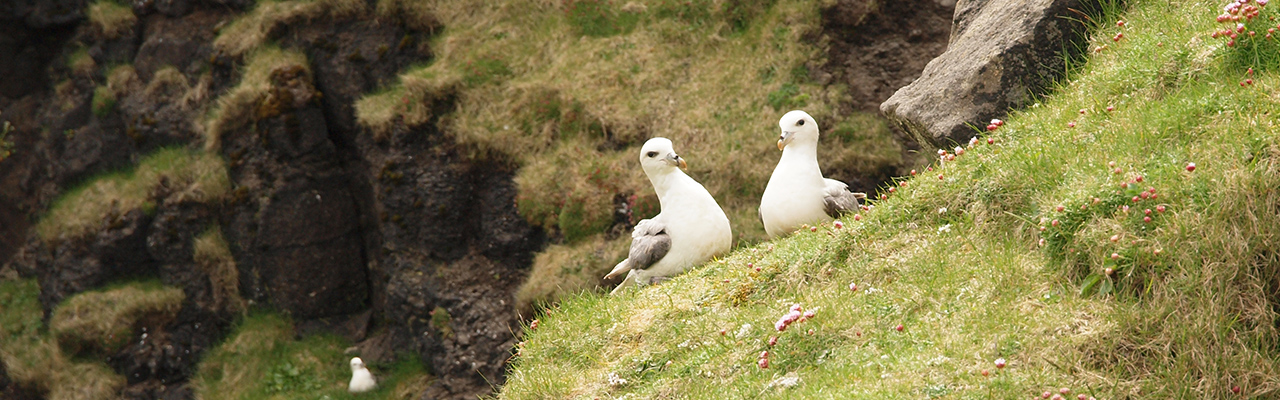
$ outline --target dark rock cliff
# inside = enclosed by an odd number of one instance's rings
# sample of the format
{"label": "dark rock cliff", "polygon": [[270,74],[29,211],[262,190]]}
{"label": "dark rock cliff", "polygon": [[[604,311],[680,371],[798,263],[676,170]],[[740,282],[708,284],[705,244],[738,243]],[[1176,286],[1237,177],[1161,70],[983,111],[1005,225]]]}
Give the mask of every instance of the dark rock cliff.
{"label": "dark rock cliff", "polygon": [[[159,148],[178,146],[204,148],[202,117],[238,80],[247,60],[220,53],[213,44],[218,30],[250,5],[242,2],[168,0],[133,3],[137,23],[116,38],[100,34],[86,19],[87,2],[54,0],[0,4],[0,119],[12,122],[13,155],[0,163],[0,257],[7,270],[39,278],[45,317],[65,298],[115,280],[150,275],[187,293],[179,317],[163,326],[140,326],[151,339],[130,345],[111,356],[108,363],[130,383],[121,395],[128,398],[183,398],[192,395],[186,384],[201,353],[222,338],[236,314],[216,288],[217,278],[193,259],[193,241],[210,226],[219,226],[234,256],[241,296],[292,315],[302,333],[328,329],[362,342],[365,353],[384,360],[399,351],[414,350],[438,378],[423,398],[473,398],[500,383],[519,323],[511,296],[544,238],[515,213],[511,165],[472,159],[435,128],[399,129],[377,142],[354,121],[353,104],[359,97],[388,83],[407,65],[430,60],[429,32],[411,30],[394,21],[379,21],[369,13],[355,17],[313,19],[269,32],[279,47],[305,53],[308,65],[270,70],[268,96],[255,104],[251,120],[224,132],[213,149],[226,160],[233,188],[227,201],[194,201],[163,184],[148,194],[149,209],[114,209],[86,234],[46,239],[35,233],[31,226],[58,194],[99,174],[127,167]],[[95,112],[95,91],[104,86],[118,94],[108,112]],[[92,60],[90,69],[77,68],[68,61],[80,50]],[[450,315],[448,326],[429,323],[438,311]],[[98,66],[129,64],[133,69],[121,74]]]}

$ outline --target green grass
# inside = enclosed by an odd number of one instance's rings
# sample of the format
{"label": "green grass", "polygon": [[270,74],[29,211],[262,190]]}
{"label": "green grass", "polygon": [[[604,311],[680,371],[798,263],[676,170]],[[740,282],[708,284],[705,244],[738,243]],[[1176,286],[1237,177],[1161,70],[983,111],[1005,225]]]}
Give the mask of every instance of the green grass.
{"label": "green grass", "polygon": [[[404,70],[398,83],[369,94],[356,104],[357,119],[380,139],[399,121],[411,127],[434,124],[471,155],[517,166],[518,210],[527,221],[548,231],[556,241],[556,257],[540,257],[534,274],[552,274],[524,291],[540,298],[555,298],[557,291],[596,287],[595,271],[613,266],[619,259],[598,257],[596,238],[614,223],[615,198],[632,199],[633,222],[656,215],[659,207],[650,184],[638,167],[638,148],[651,136],[672,138],[677,151],[690,163],[689,175],[702,182],[727,212],[738,244],[750,245],[766,238],[757,213],[759,194],[780,154],[775,147],[778,118],[791,107],[803,107],[828,129],[834,126],[865,126],[869,129],[854,135],[876,145],[853,151],[825,146],[820,157],[826,167],[853,176],[893,174],[904,153],[886,126],[864,123],[868,115],[837,115],[841,100],[848,95],[846,86],[810,83],[806,65],[823,51],[806,37],[820,32],[822,1],[762,2],[750,1],[598,0],[555,3],[519,0],[480,3],[450,0],[429,7],[444,29],[432,39],[433,62]],[[595,263],[590,269],[541,264],[554,261],[572,264]],[[615,240],[629,242],[625,234]]]}
{"label": "green grass", "polygon": [[192,380],[196,386],[196,397],[209,400],[220,399],[414,399],[424,391],[431,379],[416,356],[404,355],[401,361],[387,365],[373,365],[369,367],[380,387],[374,392],[356,396],[347,393],[346,388],[351,376],[349,361],[351,357],[343,354],[343,350],[351,344],[333,335],[312,335],[295,341],[292,322],[287,318],[266,311],[253,311],[239,322],[232,333],[219,345],[204,356],[196,375]]}
{"label": "green grass", "polygon": [[568,21],[579,34],[592,37],[605,37],[628,33],[633,29],[639,21],[640,17],[639,13],[620,10],[613,2],[606,0],[574,0],[566,3],[564,12]]}
{"label": "green grass", "polygon": [[219,202],[229,193],[231,184],[224,161],[218,155],[179,148],[169,148],[159,150],[142,159],[137,165],[125,170],[103,174],[65,191],[54,201],[34,228],[43,240],[79,237],[100,230],[106,217],[118,217],[133,209],[152,209],[156,206],[148,197],[151,192],[163,179],[167,179],[177,198],[202,202]]}
{"label": "green grass", "polygon": [[12,281],[0,281],[0,362],[4,363],[10,378],[21,385],[41,391],[48,399],[67,400],[105,400],[118,398],[118,394],[126,382],[125,378],[116,374],[104,363],[87,361],[74,361],[58,346],[57,342],[42,326],[41,318],[43,314],[38,299],[40,288],[35,278]]}
{"label": "green grass", "polygon": [[[1280,262],[1274,246],[1280,236],[1280,129],[1273,118],[1280,110],[1280,78],[1272,65],[1255,65],[1254,85],[1240,86],[1249,66],[1235,62],[1235,50],[1209,38],[1221,3],[1132,1],[1128,10],[1105,17],[1087,48],[1108,47],[1092,55],[1039,103],[1007,117],[1007,124],[951,162],[921,171],[869,212],[843,218],[841,229],[830,225],[738,251],[666,283],[609,297],[589,292],[568,298],[539,316],[539,329],[527,332],[500,399],[559,398],[1022,398],[1063,387],[1100,398],[1226,398],[1237,385],[1245,399],[1280,396],[1276,284]],[[793,303],[815,311],[815,317],[777,333],[773,325]],[[792,388],[770,386],[792,372],[802,380]],[[771,352],[769,369],[757,368],[759,353]],[[1148,188],[1155,188],[1156,200],[1141,198]],[[1005,369],[994,368],[996,358],[1009,360]]]}

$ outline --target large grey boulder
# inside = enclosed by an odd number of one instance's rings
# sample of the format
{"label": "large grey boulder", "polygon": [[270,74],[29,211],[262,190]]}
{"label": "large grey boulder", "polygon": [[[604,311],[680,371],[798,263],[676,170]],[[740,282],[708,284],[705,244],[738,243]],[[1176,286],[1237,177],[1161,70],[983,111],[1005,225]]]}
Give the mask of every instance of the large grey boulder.
{"label": "large grey boulder", "polygon": [[920,141],[938,147],[966,141],[987,125],[987,121],[1005,114],[1009,108],[1027,106],[1054,81],[1065,73],[1064,51],[1079,53],[1086,33],[1083,11],[1088,10],[1087,0],[961,0],[957,3],[948,49],[926,66],[920,78],[900,89],[881,105],[881,111],[892,121]]}

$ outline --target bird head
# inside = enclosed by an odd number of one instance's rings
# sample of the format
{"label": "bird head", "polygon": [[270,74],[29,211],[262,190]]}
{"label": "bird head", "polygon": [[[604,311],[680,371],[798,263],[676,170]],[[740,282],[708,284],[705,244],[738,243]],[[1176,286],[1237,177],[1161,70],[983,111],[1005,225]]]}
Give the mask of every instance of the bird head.
{"label": "bird head", "polygon": [[668,173],[680,168],[687,169],[687,164],[685,160],[676,154],[669,139],[657,137],[649,140],[643,145],[640,154],[640,161],[643,168],[649,175]]}
{"label": "bird head", "polygon": [[350,364],[352,371],[358,371],[366,368],[364,362],[358,357],[354,357],[350,360]]}
{"label": "bird head", "polygon": [[781,131],[779,139],[777,143],[779,150],[782,150],[788,145],[794,142],[801,143],[811,143],[816,144],[819,136],[817,125],[813,118],[803,110],[795,110],[787,113],[780,119],[779,124]]}

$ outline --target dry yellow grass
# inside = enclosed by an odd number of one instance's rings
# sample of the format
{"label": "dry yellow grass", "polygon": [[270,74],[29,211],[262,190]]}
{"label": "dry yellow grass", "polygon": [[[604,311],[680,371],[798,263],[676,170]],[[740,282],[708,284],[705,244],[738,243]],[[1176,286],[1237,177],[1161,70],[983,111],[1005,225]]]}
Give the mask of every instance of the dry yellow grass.
{"label": "dry yellow grass", "polygon": [[133,209],[154,207],[147,195],[166,177],[171,188],[175,188],[176,199],[203,202],[221,201],[229,192],[231,184],[224,161],[217,155],[180,149],[163,149],[147,157],[131,170],[102,176],[74,189],[68,190],[56,201],[36,225],[35,230],[44,240],[79,237],[93,232],[102,225],[104,217],[121,214]]}
{"label": "dry yellow grass", "polygon": [[89,20],[102,36],[108,39],[115,39],[132,30],[137,19],[130,7],[118,3],[113,0],[98,0],[89,6],[87,15]]}
{"label": "dry yellow grass", "polygon": [[105,354],[112,354],[133,339],[133,330],[142,320],[153,326],[161,326],[175,318],[185,297],[181,289],[168,287],[144,288],[134,285],[98,292],[87,292],[76,295],[68,299],[54,311],[49,323],[50,332],[56,337],[60,345],[71,353],[80,353],[84,351],[93,351]]}
{"label": "dry yellow grass", "polygon": [[196,238],[193,246],[194,261],[209,277],[216,309],[237,313],[243,313],[248,309],[245,301],[240,295],[238,284],[238,271],[233,257],[219,227],[215,226],[209,229]]}
{"label": "dry yellow grass", "polygon": [[270,74],[278,68],[291,67],[301,68],[310,76],[310,69],[305,55],[297,51],[285,50],[272,46],[258,48],[248,57],[239,83],[217,99],[213,109],[205,121],[205,149],[216,150],[220,143],[220,137],[224,132],[238,128],[248,124],[254,119],[254,111],[270,89]]}
{"label": "dry yellow grass", "polygon": [[516,294],[517,308],[524,316],[532,317],[536,304],[557,302],[562,294],[573,293],[592,290],[597,287],[597,283],[616,263],[625,257],[630,241],[629,234],[613,240],[607,240],[603,234],[597,234],[576,246],[555,244],[537,255],[528,279],[522,284]]}
{"label": "dry yellow grass", "polygon": [[145,93],[150,97],[172,97],[183,96],[190,90],[190,86],[185,76],[173,66],[167,66],[156,71],[153,75],[151,81],[147,83]]}
{"label": "dry yellow grass", "polygon": [[214,47],[225,54],[235,57],[247,54],[266,43],[272,31],[286,25],[323,18],[336,20],[358,16],[368,11],[365,2],[358,0],[302,0],[272,1],[261,1],[254,9],[222,29],[214,42]]}

